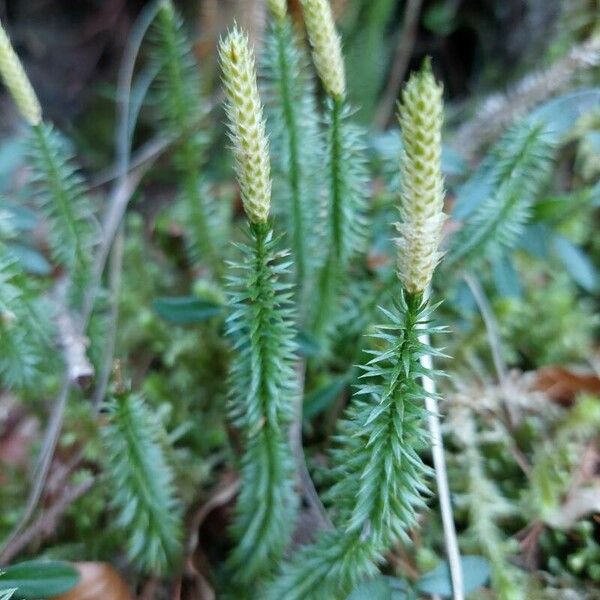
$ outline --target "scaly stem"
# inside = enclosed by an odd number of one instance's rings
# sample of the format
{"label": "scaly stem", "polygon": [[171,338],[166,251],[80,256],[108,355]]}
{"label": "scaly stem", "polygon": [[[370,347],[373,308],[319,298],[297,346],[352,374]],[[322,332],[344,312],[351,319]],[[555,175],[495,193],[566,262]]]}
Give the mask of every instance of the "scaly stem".
{"label": "scaly stem", "polygon": [[71,281],[69,295],[74,294],[74,304],[81,304],[81,293],[86,282],[86,277],[89,273],[90,226],[86,216],[77,211],[81,210],[80,181],[67,164],[69,156],[65,156],[60,137],[49,125],[43,122],[32,127],[33,143],[37,160],[35,161],[36,175],[39,180],[42,193],[46,195],[47,211],[55,216],[52,220],[60,224],[62,240],[52,239],[54,257],[69,269]]}
{"label": "scaly stem", "polygon": [[342,207],[343,203],[340,158],[342,153],[341,128],[342,101],[332,99],[330,107],[331,117],[328,148],[329,156],[329,171],[328,175],[329,183],[329,197],[328,216],[329,244],[328,255],[319,275],[318,287],[319,293],[317,308],[314,314],[313,323],[313,332],[318,339],[323,339],[330,321],[335,304],[339,282],[343,269],[343,220]]}
{"label": "scaly stem", "polygon": [[293,333],[285,288],[275,278],[272,231],[266,223],[251,224],[252,245],[244,250],[247,259],[239,267],[245,275],[241,278],[234,277],[237,290],[232,295],[233,311],[229,321],[230,334],[238,336],[235,342],[235,357],[230,376],[232,390],[230,415],[233,421],[243,432],[245,446],[242,461],[242,482],[233,529],[238,545],[232,554],[229,562],[239,583],[251,583],[266,575],[280,559],[293,531],[296,502],[294,491],[294,465],[289,439],[289,428],[296,385],[293,368]]}
{"label": "scaly stem", "polygon": [[185,77],[189,75],[184,69],[183,60],[179,46],[176,16],[171,8],[164,8],[158,11],[159,33],[163,41],[164,53],[163,63],[166,73],[165,80],[169,87],[168,91],[169,99],[166,105],[167,117],[173,130],[179,134],[183,133],[184,137],[175,155],[176,166],[183,180],[183,187],[188,210],[191,220],[191,237],[193,244],[197,244],[202,257],[218,276],[220,270],[220,264],[214,245],[213,233],[210,228],[206,207],[206,200],[202,195],[199,183],[199,170],[203,161],[201,145],[194,142],[195,115],[199,112],[195,106],[188,106],[190,100],[201,102],[201,97],[190,99],[190,92],[186,90]]}
{"label": "scaly stem", "polygon": [[292,247],[294,252],[296,284],[299,297],[302,293],[306,269],[306,241],[302,206],[301,183],[303,174],[299,158],[298,124],[292,91],[290,67],[287,58],[286,46],[289,42],[284,29],[288,24],[284,21],[279,21],[274,28],[277,45],[277,57],[280,77],[278,81],[285,127],[288,135],[289,171],[288,175],[291,194],[292,224]]}
{"label": "scaly stem", "polygon": [[267,599],[284,598],[288,600],[329,600],[345,598],[361,580],[374,574],[386,551],[399,541],[408,540],[407,531],[416,524],[418,510],[424,507],[425,479],[428,471],[417,450],[429,444],[425,423],[425,408],[422,402],[428,393],[419,382],[422,371],[419,362],[421,355],[434,351],[419,341],[419,336],[426,332],[438,330],[429,324],[432,309],[423,303],[422,294],[404,294],[394,311],[386,312],[389,322],[377,328],[376,336],[385,347],[373,352],[373,357],[364,367],[364,383],[354,396],[336,437],[340,445],[334,452],[334,485],[328,495],[336,504],[336,530],[320,532],[315,543],[301,548],[289,563],[285,564],[280,575],[267,590]]}
{"label": "scaly stem", "polygon": [[343,224],[342,203],[341,167],[340,160],[342,144],[341,139],[341,117],[342,105],[341,101],[333,100],[331,108],[330,155],[330,195],[331,199],[330,214],[331,236],[332,243],[330,251],[338,260],[341,258],[343,246],[342,231]]}

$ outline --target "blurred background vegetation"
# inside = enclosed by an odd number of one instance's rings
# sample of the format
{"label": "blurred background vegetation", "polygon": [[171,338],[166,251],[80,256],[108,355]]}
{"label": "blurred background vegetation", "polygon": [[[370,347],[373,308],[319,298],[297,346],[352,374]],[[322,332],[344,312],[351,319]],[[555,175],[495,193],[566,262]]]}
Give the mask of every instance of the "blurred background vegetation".
{"label": "blurred background vegetation", "polygon": [[[454,282],[441,318],[451,326],[447,368],[452,377],[444,387],[448,458],[463,550],[488,558],[493,578],[507,599],[516,584],[528,598],[600,599],[600,355],[598,341],[600,238],[600,110],[597,94],[589,104],[577,95],[567,104],[551,104],[551,98],[600,86],[600,2],[592,0],[333,0],[346,54],[349,96],[359,119],[367,128],[372,173],[372,246],[364,270],[383,283],[396,178],[399,143],[393,116],[400,88],[409,71],[431,55],[436,76],[444,83],[447,108],[444,162],[453,227],[457,229],[475,208],[482,191],[481,160],[509,125],[541,105],[563,135],[554,167],[536,197],[529,222],[510,252],[484,265],[477,280]],[[228,352],[217,315],[224,297],[186,254],[185,213],[177,199],[177,182],[170,164],[171,147],[161,141],[148,47],[141,45],[141,70],[131,90],[131,104],[139,120],[131,138],[132,148],[154,151],[150,158],[134,151],[133,158],[153,165],[134,192],[127,214],[119,289],[115,355],[135,390],[141,390],[165,429],[191,541],[185,567],[169,585],[127,571],[120,534],[105,510],[111,488],[103,479],[71,503],[18,554],[108,560],[121,567],[144,598],[167,597],[176,586],[182,598],[210,598],[219,578],[219,565],[230,544],[225,533],[236,485],[223,409]],[[119,67],[145,3],[140,0],[1,0],[0,15],[36,89],[47,118],[70,137],[99,213],[114,182]],[[210,114],[211,138],[206,169],[212,193],[236,213],[240,211],[224,134],[215,48],[219,36],[235,19],[248,30],[259,52],[265,25],[265,6],[261,0],[183,0],[177,3],[191,37]],[[19,519],[49,407],[59,386],[58,357],[49,355],[43,376],[19,394],[0,394],[0,538],[4,538]],[[0,205],[13,214],[13,230],[4,233],[40,292],[47,291],[61,274],[49,257],[44,225],[28,207],[27,165],[22,126],[9,96],[0,95]],[[59,503],[65,481],[74,486],[97,473],[102,453],[88,387],[74,392],[42,504],[46,511]],[[324,460],[323,447],[346,400],[353,354],[342,341],[336,358],[306,392],[305,429],[310,469],[318,484]],[[441,526],[432,510],[413,549],[398,548],[389,559],[389,572],[416,580],[439,563]],[[111,293],[104,291],[90,325],[90,360],[98,372],[105,366],[105,336],[111,332]],[[361,331],[350,322],[363,311],[359,286],[349,294],[348,322],[339,326],[348,340]],[[290,5],[300,26],[300,9],[293,0]],[[316,352],[307,338],[302,351]],[[494,598],[488,589],[473,597]],[[182,308],[171,297],[188,298]]]}

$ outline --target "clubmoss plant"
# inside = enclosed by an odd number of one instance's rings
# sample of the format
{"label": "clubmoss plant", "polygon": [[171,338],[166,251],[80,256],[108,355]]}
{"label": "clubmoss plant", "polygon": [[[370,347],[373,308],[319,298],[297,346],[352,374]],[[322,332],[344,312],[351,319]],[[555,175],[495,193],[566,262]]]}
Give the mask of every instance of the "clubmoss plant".
{"label": "clubmoss plant", "polygon": [[130,559],[144,572],[160,575],[169,572],[177,562],[181,553],[181,515],[175,493],[171,468],[166,459],[162,443],[165,437],[160,424],[140,396],[130,392],[119,391],[107,404],[109,421],[103,432],[104,445],[108,456],[108,466],[114,494],[112,505],[119,513],[117,524],[127,535],[127,552]]}
{"label": "clubmoss plant", "polygon": [[[417,511],[424,508],[424,497],[428,494],[427,477],[429,470],[420,457],[419,450],[428,447],[424,400],[428,393],[421,384],[422,377],[431,375],[421,364],[423,354],[437,355],[437,351],[422,342],[423,336],[442,330],[431,323],[434,307],[429,306],[424,294],[439,258],[438,248],[443,212],[443,187],[440,162],[440,145],[442,118],[441,92],[427,62],[420,72],[411,76],[400,111],[403,134],[408,140],[403,169],[405,180],[400,206],[402,221],[399,225],[398,285],[393,310],[383,310],[386,321],[377,327],[374,334],[381,346],[369,353],[373,356],[363,367],[363,382],[355,394],[338,431],[333,458],[335,484],[328,493],[335,510],[335,530],[321,535],[314,544],[302,548],[282,569],[281,573],[268,590],[268,598],[305,599],[345,598],[356,584],[377,571],[377,564],[392,545],[400,541],[409,543],[408,530],[416,524]],[[417,273],[411,265],[418,265],[423,269]]]}
{"label": "clubmoss plant", "polygon": [[230,372],[230,414],[234,425],[242,432],[244,448],[241,464],[242,480],[233,529],[238,544],[228,561],[236,581],[249,584],[270,573],[282,557],[293,531],[297,504],[294,488],[294,470],[288,432],[296,390],[293,365],[295,350],[293,318],[290,306],[290,284],[285,282],[289,268],[285,252],[279,251],[269,221],[271,186],[269,157],[263,110],[257,87],[253,54],[246,35],[235,26],[220,43],[219,53],[227,102],[228,124],[243,205],[249,222],[248,242],[239,246],[243,261],[231,265],[230,278],[231,287],[228,332],[234,344],[234,357]]}
{"label": "clubmoss plant", "polygon": [[553,163],[556,138],[547,124],[534,120],[527,120],[510,129],[499,141],[481,165],[475,183],[487,180],[491,187],[490,194],[467,217],[462,228],[452,239],[445,264],[446,269],[463,268],[480,264],[482,259],[498,257],[499,253],[514,244],[529,219],[532,205],[541,188],[546,181]]}
{"label": "clubmoss plant", "polygon": [[33,169],[33,179],[37,200],[49,224],[49,240],[54,259],[66,268],[70,278],[69,295],[72,306],[77,310],[81,309],[84,295],[91,273],[91,252],[97,240],[97,226],[92,211],[91,202],[86,193],[83,179],[74,166],[74,158],[70,148],[70,142],[53,126],[42,121],[32,127],[29,142],[31,162]]}
{"label": "clubmoss plant", "polygon": [[48,221],[50,244],[55,260],[67,269],[71,281],[69,295],[74,306],[81,308],[83,294],[90,272],[90,250],[94,243],[95,228],[90,202],[84,191],[83,181],[74,166],[68,141],[50,125],[43,121],[41,107],[31,84],[0,23],[0,73],[22,116],[31,127],[28,143],[33,173],[33,178],[37,199]]}
{"label": "clubmoss plant", "polygon": [[26,284],[26,277],[16,259],[5,244],[0,240],[0,377],[8,389],[27,389],[38,382],[39,369],[43,347],[40,343],[38,332],[40,327],[31,295]]}
{"label": "clubmoss plant", "polygon": [[170,0],[163,0],[157,14],[153,29],[153,59],[158,70],[157,82],[158,96],[156,105],[166,129],[171,135],[180,138],[173,155],[174,165],[181,181],[181,193],[185,210],[188,248],[190,258],[193,263],[207,265],[217,277],[222,269],[222,261],[218,253],[219,229],[214,208],[206,185],[201,175],[205,165],[208,140],[206,132],[207,101],[203,96],[202,85],[190,42],[184,32],[180,17]]}
{"label": "clubmoss plant", "polygon": [[340,102],[346,98],[346,78],[340,38],[336,30],[331,7],[328,0],[301,0],[304,18],[308,35],[312,48],[312,54],[315,67],[327,94],[335,101]]}
{"label": "clubmoss plant", "polygon": [[466,533],[490,561],[492,585],[500,600],[524,600],[525,596],[523,573],[509,562],[509,557],[514,550],[497,523],[514,512],[514,508],[507,502],[494,482],[489,479],[484,468],[484,460],[477,442],[476,425],[472,415],[466,414],[460,423],[461,430],[455,432],[461,448],[460,457],[461,468],[466,473],[467,481],[464,500],[469,512],[469,528]]}
{"label": "clubmoss plant", "polygon": [[350,261],[364,250],[367,230],[365,215],[366,178],[365,173],[365,149],[362,130],[349,121],[353,112],[346,102],[346,80],[340,38],[336,30],[329,0],[301,0],[307,32],[312,48],[313,61],[327,97],[325,102],[327,187],[326,230],[327,249],[325,262],[318,275],[317,300],[314,304],[311,322],[313,333],[321,342],[325,342],[330,331],[333,314],[339,302],[339,291],[348,271]]}
{"label": "clubmoss plant", "polygon": [[[273,194],[276,206],[283,215],[287,232],[286,241],[291,249],[298,302],[300,307],[306,306],[306,301],[313,288],[317,266],[323,262],[323,228],[319,222],[323,207],[320,195],[320,180],[322,173],[322,144],[312,76],[310,75],[307,57],[287,13],[286,2],[279,1],[268,4],[271,16],[262,64],[267,121],[269,129],[274,178]],[[303,314],[299,317],[303,320],[307,317]]]}

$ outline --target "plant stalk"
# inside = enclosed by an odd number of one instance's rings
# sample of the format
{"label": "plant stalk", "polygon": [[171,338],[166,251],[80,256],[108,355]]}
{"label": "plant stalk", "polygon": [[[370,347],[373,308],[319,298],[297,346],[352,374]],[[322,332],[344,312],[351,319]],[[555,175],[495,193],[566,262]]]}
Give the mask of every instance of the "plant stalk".
{"label": "plant stalk", "polygon": [[[428,425],[430,434],[436,482],[444,532],[445,544],[453,591],[453,600],[465,600],[462,568],[459,548],[453,514],[440,422],[437,402],[435,398],[436,390],[435,382],[429,377],[423,375],[422,384],[427,394],[425,398],[425,404],[428,414]],[[430,354],[424,354],[420,359],[421,365],[428,370],[433,369],[433,362]],[[424,334],[421,338],[421,342],[427,345],[430,343],[429,334]]]}

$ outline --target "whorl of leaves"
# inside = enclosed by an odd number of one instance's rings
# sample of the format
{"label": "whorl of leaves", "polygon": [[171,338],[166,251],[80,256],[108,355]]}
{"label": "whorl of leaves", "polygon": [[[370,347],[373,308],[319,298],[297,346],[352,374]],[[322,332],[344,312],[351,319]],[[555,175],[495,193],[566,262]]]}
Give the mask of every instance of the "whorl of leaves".
{"label": "whorl of leaves", "polygon": [[425,417],[424,400],[427,395],[419,380],[427,373],[420,363],[422,354],[438,354],[435,350],[421,342],[419,337],[427,333],[439,332],[440,328],[431,324],[432,307],[427,306],[420,297],[406,294],[392,311],[384,311],[389,323],[378,326],[374,335],[383,347],[371,352],[373,357],[363,368],[365,381],[356,392],[336,437],[333,478],[336,482],[328,494],[335,511],[336,531],[322,534],[315,544],[304,548],[283,566],[282,572],[269,589],[269,598],[304,599],[329,599],[344,598],[359,581],[375,572],[377,564],[388,549],[398,541],[408,542],[408,530],[416,524],[417,511],[424,508],[423,498],[429,493],[425,482],[429,471],[419,455],[419,450],[426,446],[428,437],[424,422]]}
{"label": "whorl of leaves", "polygon": [[40,204],[47,221],[49,241],[54,259],[60,264],[67,268],[72,282],[72,298],[79,298],[86,286],[90,273],[92,248],[97,240],[97,226],[94,219],[90,201],[85,192],[84,183],[75,166],[68,142],[59,132],[50,125],[43,122],[32,127],[29,142],[29,148],[33,173],[33,181]]}
{"label": "whorl of leaves", "polygon": [[181,526],[178,502],[176,498],[171,469],[167,462],[162,444],[165,437],[160,425],[141,397],[133,393],[116,394],[107,406],[110,421],[103,431],[104,446],[108,457],[107,466],[112,483],[113,506],[119,511],[117,524],[127,537],[127,550],[129,558],[144,572],[158,575],[167,573],[176,563],[181,553]]}
{"label": "whorl of leaves", "polygon": [[297,506],[294,490],[294,468],[289,441],[289,425],[297,392],[293,364],[295,353],[293,317],[290,306],[291,285],[282,282],[289,267],[285,252],[278,252],[269,225],[253,223],[250,227],[249,245],[239,245],[243,261],[231,266],[231,311],[228,321],[228,332],[233,342],[234,355],[230,373],[230,416],[233,423],[242,432],[244,448],[241,469],[241,491],[237,503],[233,531],[238,543],[228,562],[239,582],[251,582],[268,573],[281,558],[293,531]]}
{"label": "whorl of leaves", "polygon": [[446,268],[461,265],[472,264],[483,258],[492,258],[515,244],[530,216],[531,207],[549,174],[554,159],[555,138],[548,126],[540,122],[527,120],[509,130],[484,161],[480,173],[491,170],[493,184],[490,196],[478,205],[466,220],[461,229],[453,238],[444,264]]}
{"label": "whorl of leaves", "polygon": [[318,114],[316,107],[314,84],[309,72],[308,59],[298,41],[289,18],[285,16],[279,20],[273,20],[266,39],[263,60],[263,89],[269,129],[274,181],[274,209],[283,213],[288,230],[287,242],[292,252],[296,282],[299,295],[306,291],[305,287],[310,288],[315,268],[322,259],[324,241],[320,218],[323,209],[319,189],[319,176],[322,172],[323,149],[319,131]]}

